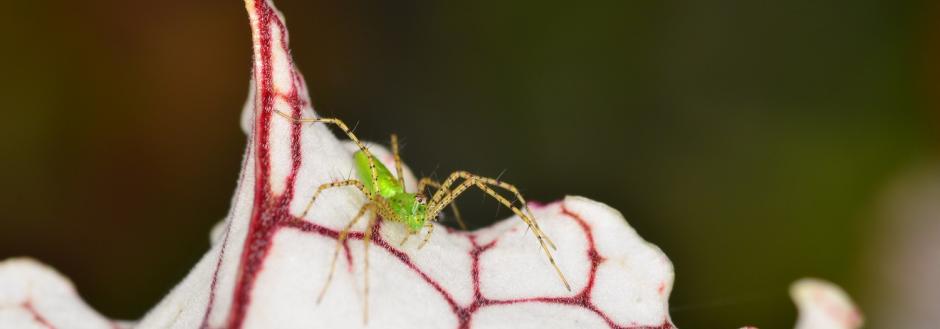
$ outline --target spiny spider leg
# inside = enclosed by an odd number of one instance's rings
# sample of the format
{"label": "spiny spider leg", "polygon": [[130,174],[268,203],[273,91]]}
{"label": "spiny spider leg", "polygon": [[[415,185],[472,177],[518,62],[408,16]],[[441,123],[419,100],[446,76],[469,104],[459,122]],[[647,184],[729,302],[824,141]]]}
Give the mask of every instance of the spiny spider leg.
{"label": "spiny spider leg", "polygon": [[372,208],[374,212],[375,204],[371,202],[368,202],[361,207],[355,216],[344,228],[338,235],[336,246],[332,259],[328,276],[317,298],[317,304],[321,303],[332,280],[334,274],[337,261],[340,251],[347,237],[349,232],[352,228],[366,212],[371,208]]}
{"label": "spiny spider leg", "polygon": [[547,257],[567,290],[571,291],[570,285],[555,261],[545,241],[547,238],[542,231],[535,226],[534,220],[504,197],[485,184],[478,176],[463,172],[458,172],[451,175],[442,186],[447,187],[462,175],[466,175],[466,179],[457,186],[450,195],[444,197],[443,189],[437,192],[429,204],[430,214],[435,215],[440,212],[444,205],[452,202],[471,186],[476,186],[505,206],[511,210],[532,229],[544,253]]}
{"label": "spiny spider leg", "polygon": [[427,226],[428,230],[425,236],[425,237],[421,243],[418,247],[419,250],[423,248],[428,242],[434,230],[434,226],[432,222],[428,221],[425,226],[426,228]]}
{"label": "spiny spider leg", "polygon": [[404,238],[401,241],[399,245],[402,247],[404,246],[404,245],[409,239],[413,234],[414,233],[408,232]]}
{"label": "spiny spider leg", "polygon": [[364,306],[363,323],[368,324],[369,292],[370,288],[369,283],[369,247],[371,243],[373,231],[378,218],[378,216],[371,216],[364,235],[364,264],[365,262],[364,271]]}
{"label": "spiny spider leg", "polygon": [[[483,182],[490,185],[494,185],[504,189],[514,194],[517,199],[524,207],[526,211],[532,219],[534,216],[526,201],[515,185],[508,183],[495,179],[487,177],[475,176],[479,180],[483,181]],[[557,248],[551,239],[545,234],[541,230],[538,224],[538,222],[533,220],[534,227],[545,237],[546,241],[553,250],[557,250]]]}
{"label": "spiny spider leg", "polygon": [[398,139],[396,134],[391,134],[391,145],[394,159],[394,163],[396,171],[397,177],[401,186],[403,187],[405,186],[403,173],[402,162],[400,156],[398,143]]}
{"label": "spiny spider leg", "polygon": [[550,241],[546,235],[539,229],[534,219],[530,218],[526,221],[522,214],[522,211],[512,205],[512,203],[500,195],[495,191],[482,183],[478,182],[477,181],[476,186],[483,190],[488,194],[497,199],[501,203],[513,210],[518,215],[531,227],[532,227],[540,244],[542,249],[561,280],[568,291],[572,291],[570,285],[546,246],[546,241]]}
{"label": "spiny spider leg", "polygon": [[[492,178],[480,176],[464,171],[458,171],[453,173],[446,179],[442,185],[444,187],[448,187],[457,181],[457,179],[462,178],[466,180],[475,179],[484,183],[496,186],[512,192],[523,205],[530,218],[534,218],[531,211],[522,195],[514,185],[497,180]],[[529,225],[529,228],[536,232],[537,235],[541,235],[553,250],[557,250],[557,248],[553,241],[540,228],[537,221],[532,220],[533,225]],[[445,195],[435,194],[430,203],[435,204],[441,200]]]}
{"label": "spiny spider leg", "polygon": [[378,193],[378,173],[375,163],[375,159],[371,152],[348,127],[343,121],[337,118],[295,118],[292,116],[278,110],[274,110],[276,114],[293,122],[306,123],[324,123],[333,124],[340,128],[358,147],[366,156],[368,158],[371,175],[372,185],[373,189],[372,193]]}
{"label": "spiny spider leg", "polygon": [[[426,186],[431,186],[440,190],[442,189],[442,184],[428,177],[424,177],[419,182],[417,191],[419,194],[424,192]],[[463,221],[460,213],[457,207],[456,203],[451,203],[450,205],[455,217],[458,224],[462,230],[467,230],[467,227]],[[450,190],[445,190],[445,192],[448,196],[450,194]],[[431,220],[435,220],[435,218],[431,218]]]}
{"label": "spiny spider leg", "polygon": [[369,200],[373,199],[371,193],[365,189],[364,185],[359,180],[353,179],[348,180],[338,181],[329,183],[325,183],[319,186],[317,190],[313,195],[305,207],[301,215],[300,216],[301,218],[305,217],[308,212],[311,208],[320,193],[327,189],[340,187],[351,186],[355,186],[359,190],[364,193]]}

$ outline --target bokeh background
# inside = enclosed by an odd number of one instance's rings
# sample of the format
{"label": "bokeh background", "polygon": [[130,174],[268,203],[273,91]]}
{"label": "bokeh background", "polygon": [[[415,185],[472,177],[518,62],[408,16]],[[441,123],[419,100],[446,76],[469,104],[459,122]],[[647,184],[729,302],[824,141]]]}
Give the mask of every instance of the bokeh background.
{"label": "bokeh background", "polygon": [[[407,1],[277,1],[289,25],[294,58],[306,77],[319,113],[358,123],[357,134],[383,142],[392,131],[404,137],[404,157],[416,172],[443,176],[457,168],[516,182],[531,199],[550,201],[568,194],[584,195],[615,206],[645,238],[660,246],[674,262],[677,276],[671,304],[675,323],[686,328],[735,328],[749,323],[766,329],[791,327],[796,313],[787,295],[788,284],[803,276],[820,276],[844,286],[866,311],[886,307],[878,269],[884,261],[882,233],[894,223],[879,210],[886,188],[911,168],[932,167],[940,139],[940,113],[937,109],[938,6],[928,1],[764,1],[720,0],[618,1],[563,4],[540,1],[476,1],[468,3]],[[241,1],[42,0],[6,2],[0,21],[3,117],[0,124],[0,259],[27,254],[68,275],[91,305],[110,317],[137,319],[178,281],[208,248],[208,229],[226,215],[246,140],[237,123],[249,84],[251,45],[246,15]],[[507,215],[479,194],[460,202],[477,228]],[[940,258],[940,250],[921,250],[923,258]],[[866,312],[876,324],[879,312]]]}

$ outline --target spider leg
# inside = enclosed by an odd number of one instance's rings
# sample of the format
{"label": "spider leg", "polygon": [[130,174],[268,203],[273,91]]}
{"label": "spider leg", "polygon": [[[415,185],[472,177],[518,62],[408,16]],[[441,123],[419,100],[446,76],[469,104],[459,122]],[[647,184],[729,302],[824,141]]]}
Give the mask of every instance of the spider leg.
{"label": "spider leg", "polygon": [[[429,208],[430,213],[436,215],[447,204],[451,203],[471,186],[477,187],[511,210],[524,222],[532,229],[543,251],[562,282],[565,286],[567,290],[571,291],[570,285],[555,261],[546,242],[547,238],[545,234],[536,225],[534,220],[504,197],[490,187],[478,176],[465,172],[454,172],[442,185],[442,189],[438,191],[432,199]],[[458,186],[454,188],[452,193],[445,194],[443,188],[448,188],[459,178],[465,178]]]}
{"label": "spider leg", "polygon": [[[497,186],[514,194],[516,198],[521,204],[530,218],[534,218],[534,216],[526,201],[515,185],[491,178],[479,176],[474,176],[479,180],[491,186]],[[537,221],[533,221],[534,229],[542,233],[550,247],[554,250],[558,249],[553,242],[540,228]]]}
{"label": "spider leg", "polygon": [[[428,177],[420,179],[418,186],[418,193],[423,193],[427,185],[438,189],[439,190],[444,190],[446,194],[450,194],[449,189],[443,189],[442,184]],[[456,203],[450,203],[451,208],[455,216],[457,222],[461,229],[466,231],[467,227],[462,219],[462,217],[457,207]],[[435,220],[432,217],[431,220]]]}
{"label": "spider leg", "polygon": [[[512,192],[523,206],[528,214],[529,218],[535,218],[524,198],[515,186],[492,178],[480,176],[464,171],[458,171],[451,174],[441,185],[441,189],[434,196],[431,201],[432,204],[438,204],[444,196],[451,193],[447,189],[459,179],[469,180],[474,179],[490,185],[496,186]],[[537,222],[533,220],[529,228],[541,235],[552,249],[556,250],[557,248],[553,241],[542,231]],[[447,191],[447,194],[441,194],[441,190]]]}
{"label": "spider leg", "polygon": [[409,239],[413,234],[409,232],[406,235],[401,241],[399,245],[401,246],[399,247],[403,247],[404,245]]}
{"label": "spider leg", "polygon": [[339,232],[337,239],[336,247],[332,258],[329,273],[323,287],[322,287],[317,299],[317,304],[321,303],[332,280],[340,251],[344,243],[348,236],[349,231],[370,208],[374,208],[375,206],[371,201],[362,206],[358,212],[350,222],[345,226],[343,230]]}
{"label": "spider leg", "polygon": [[278,110],[274,110],[276,114],[289,120],[296,123],[318,123],[316,122],[331,124],[335,125],[343,131],[358,147],[366,156],[368,158],[373,189],[372,193],[378,193],[378,175],[374,157],[370,151],[348,127],[343,121],[337,118],[295,118],[288,114]]}
{"label": "spider leg", "polygon": [[354,186],[364,193],[367,198],[372,200],[371,193],[365,189],[364,185],[359,180],[353,179],[338,181],[324,184],[320,185],[317,190],[313,195],[305,207],[300,217],[305,217],[311,208],[320,193],[327,189],[348,186]]}
{"label": "spider leg", "polygon": [[568,291],[572,291],[570,285],[551,254],[546,244],[547,236],[538,227],[534,220],[525,215],[520,209],[512,205],[512,203],[484,184],[479,182],[475,185],[483,190],[504,205],[512,210],[533,230],[543,251],[562,282]]}
{"label": "spider leg", "polygon": [[369,249],[371,242],[374,229],[376,225],[378,216],[372,216],[370,219],[365,232],[363,240],[364,244],[364,260],[365,264],[364,269],[364,306],[363,323],[368,324],[369,292],[370,288],[369,283]]}
{"label": "spider leg", "polygon": [[405,185],[404,181],[402,159],[401,161],[399,150],[398,139],[396,134],[391,134],[391,145],[394,159],[394,163],[396,171],[397,177],[401,186],[404,187]]}
{"label": "spider leg", "polygon": [[428,229],[427,233],[426,233],[425,237],[421,243],[418,247],[419,250],[423,248],[428,242],[434,230],[434,226],[432,222],[426,222],[425,228],[426,226]]}

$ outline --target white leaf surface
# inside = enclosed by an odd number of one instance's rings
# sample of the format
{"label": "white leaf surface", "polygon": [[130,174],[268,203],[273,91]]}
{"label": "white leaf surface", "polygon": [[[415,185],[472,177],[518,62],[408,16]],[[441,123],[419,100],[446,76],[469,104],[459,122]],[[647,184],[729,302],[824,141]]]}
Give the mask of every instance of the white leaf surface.
{"label": "white leaf surface", "polygon": [[25,258],[14,258],[0,262],[0,328],[74,328],[78,329],[121,328],[121,324],[107,319],[94,311],[81,300],[71,282],[52,269],[33,260]]}
{"label": "white leaf surface", "polygon": [[791,286],[790,294],[797,306],[799,313],[796,329],[853,329],[860,328],[863,323],[862,315],[845,292],[834,284],[818,279],[804,279],[798,281]]}

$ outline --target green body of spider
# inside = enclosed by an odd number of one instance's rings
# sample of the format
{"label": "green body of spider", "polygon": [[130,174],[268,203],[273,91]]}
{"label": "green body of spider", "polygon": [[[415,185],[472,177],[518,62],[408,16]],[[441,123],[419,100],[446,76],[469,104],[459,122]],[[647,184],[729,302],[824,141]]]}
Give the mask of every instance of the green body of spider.
{"label": "green body of spider", "polygon": [[[415,193],[407,192],[399,179],[394,176],[382,163],[375,161],[377,180],[373,179],[368,156],[359,150],[354,156],[357,173],[366,190],[374,193],[372,201],[382,202],[374,199],[380,198],[386,203],[392,214],[384,214],[387,220],[397,221],[406,224],[411,232],[417,232],[425,225],[428,211],[425,198]],[[377,181],[377,188],[373,186],[373,181]]]}

